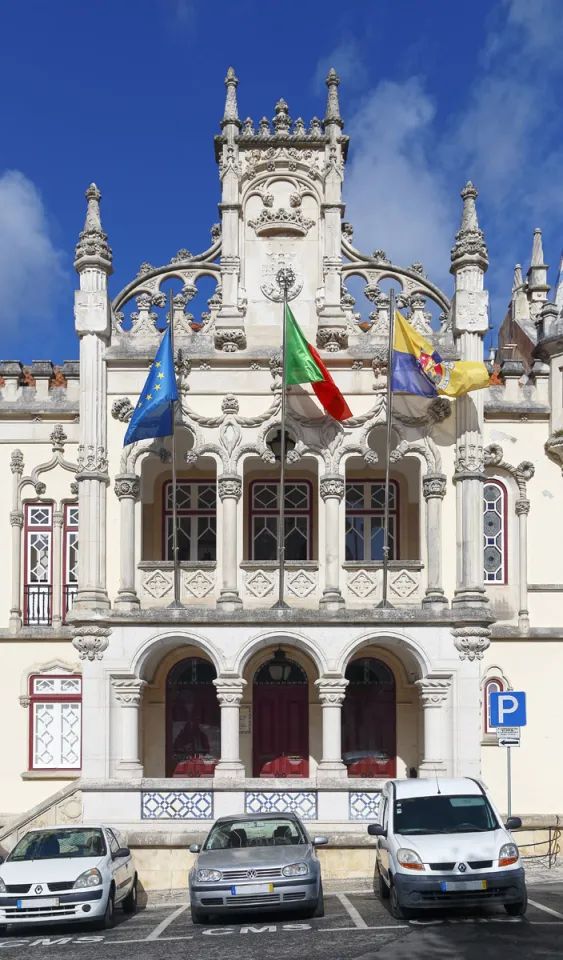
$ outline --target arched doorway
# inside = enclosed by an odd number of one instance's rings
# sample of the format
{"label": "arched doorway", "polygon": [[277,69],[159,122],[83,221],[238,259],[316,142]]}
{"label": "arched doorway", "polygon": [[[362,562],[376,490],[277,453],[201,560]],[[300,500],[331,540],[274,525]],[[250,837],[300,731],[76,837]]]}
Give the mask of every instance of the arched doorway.
{"label": "arched doorway", "polygon": [[388,666],[376,658],[364,657],[353,661],[348,665],[345,676],[349,682],[342,710],[342,754],[350,777],[396,777],[396,692],[394,675]]}
{"label": "arched doorway", "polygon": [[216,677],[216,670],[210,662],[201,658],[191,657],[178,662],[169,672],[166,683],[166,776],[171,777],[190,777],[213,776],[215,766],[220,758],[220,709],[213,681]]}
{"label": "arched doorway", "polygon": [[307,777],[309,770],[309,734],[308,679],[304,669],[286,656],[280,648],[273,657],[256,670],[253,685],[253,776],[258,777]]}

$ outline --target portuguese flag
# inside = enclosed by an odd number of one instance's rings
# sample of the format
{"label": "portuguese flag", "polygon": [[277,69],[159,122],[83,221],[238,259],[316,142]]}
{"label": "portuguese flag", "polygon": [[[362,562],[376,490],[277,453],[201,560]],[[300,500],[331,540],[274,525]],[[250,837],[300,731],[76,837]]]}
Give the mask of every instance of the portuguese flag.
{"label": "portuguese flag", "polygon": [[286,303],[285,321],[286,325],[286,340],[285,381],[286,385],[310,383],[318,399],[327,413],[338,421],[344,421],[353,416],[345,400],[315,348],[307,342],[301,329]]}

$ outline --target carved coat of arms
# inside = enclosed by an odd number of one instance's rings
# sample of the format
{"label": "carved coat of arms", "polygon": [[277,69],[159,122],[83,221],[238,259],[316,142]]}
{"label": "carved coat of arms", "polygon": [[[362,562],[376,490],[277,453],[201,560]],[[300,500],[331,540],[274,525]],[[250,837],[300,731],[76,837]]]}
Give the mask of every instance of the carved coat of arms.
{"label": "carved coat of arms", "polygon": [[287,252],[267,252],[262,268],[261,283],[260,288],[264,295],[269,299],[275,302],[282,302],[283,294],[276,281],[277,274],[280,269],[292,267],[296,280],[288,292],[288,299],[292,300],[299,295],[303,286],[303,277],[296,264],[296,254]]}

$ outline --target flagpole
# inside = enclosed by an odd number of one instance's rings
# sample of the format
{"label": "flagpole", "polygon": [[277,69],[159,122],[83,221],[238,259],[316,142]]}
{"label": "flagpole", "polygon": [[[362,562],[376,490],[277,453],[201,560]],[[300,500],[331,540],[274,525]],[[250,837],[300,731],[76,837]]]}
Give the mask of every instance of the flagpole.
{"label": "flagpole", "polygon": [[382,599],[378,606],[382,608],[393,606],[388,600],[388,576],[390,549],[389,534],[390,505],[389,501],[390,487],[390,463],[392,416],[392,368],[394,332],[395,294],[393,287],[390,291],[389,310],[389,333],[387,367],[387,390],[386,411],[387,415],[386,432],[385,463],[384,517],[383,571]]}
{"label": "flagpole", "polygon": [[288,605],[284,598],[285,576],[285,477],[286,455],[286,334],[287,330],[286,313],[288,298],[288,291],[295,281],[295,274],[291,268],[283,268],[278,271],[276,278],[279,287],[283,294],[282,338],[281,351],[281,381],[282,385],[281,400],[281,432],[280,455],[280,483],[279,506],[278,549],[278,564],[279,586],[278,599],[273,609],[287,609]]}
{"label": "flagpole", "polygon": [[[179,596],[180,592],[178,552],[177,519],[177,487],[176,464],[176,436],[175,425],[176,401],[172,401],[172,430],[171,434],[172,442],[172,511],[173,533],[173,578],[174,598],[171,607],[178,607],[182,606]],[[170,288],[169,295],[169,315],[171,348],[173,364],[175,362],[174,351],[174,327],[173,292]],[[175,369],[173,366],[174,375],[175,377]]]}

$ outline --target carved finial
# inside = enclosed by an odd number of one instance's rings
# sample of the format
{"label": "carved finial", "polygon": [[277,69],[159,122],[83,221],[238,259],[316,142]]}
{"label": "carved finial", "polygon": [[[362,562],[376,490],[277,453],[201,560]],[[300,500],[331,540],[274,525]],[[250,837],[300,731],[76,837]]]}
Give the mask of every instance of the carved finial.
{"label": "carved finial", "polygon": [[311,121],[310,127],[308,132],[310,137],[322,137],[322,127],[320,121],[317,117],[313,117]]}
{"label": "carved finial", "polygon": [[233,67],[229,67],[225,79],[226,93],[226,97],[224,115],[221,125],[222,129],[226,124],[235,123],[240,129],[241,123],[238,114],[238,110],[236,93],[236,89],[238,85],[238,80],[235,74]]}
{"label": "carved finial", "polygon": [[477,262],[482,269],[486,271],[488,264],[488,254],[483,232],[479,227],[475,202],[479,192],[470,180],[461,191],[461,197],[463,201],[463,209],[460,229],[456,235],[456,241],[451,253],[452,267],[454,271],[466,261]]}
{"label": "carved finial", "polygon": [[107,242],[107,235],[103,232],[101,220],[100,208],[101,192],[93,182],[84,193],[88,203],[84,229],[79,235],[79,239],[75,253],[75,268],[79,271],[90,262],[94,260],[97,266],[101,266],[107,273],[112,273],[112,252]]}
{"label": "carved finial", "polygon": [[545,267],[542,239],[542,231],[538,226],[534,231],[533,243],[531,261],[531,267]]}
{"label": "carved finial", "polygon": [[50,435],[50,439],[52,444],[52,448],[53,452],[64,452],[64,447],[67,437],[61,424],[56,424]]}
{"label": "carved finial", "polygon": [[242,126],[242,131],[241,135],[244,137],[253,137],[255,134],[253,122],[251,118],[247,117],[244,122]]}
{"label": "carved finial", "polygon": [[260,122],[259,127],[258,136],[264,139],[269,138],[271,134],[269,122],[267,118],[263,117]]}
{"label": "carved finial", "polygon": [[514,275],[512,291],[513,293],[520,289],[523,285],[522,268],[520,264],[516,264],[514,268]]}
{"label": "carved finial", "polygon": [[276,104],[275,109],[275,116],[272,121],[275,135],[279,137],[288,137],[292,121],[288,111],[288,105],[282,97]]}
{"label": "carved finial", "polygon": [[326,113],[324,121],[324,125],[330,123],[334,123],[342,128],[344,125],[340,113],[338,93],[338,88],[340,81],[333,67],[331,68],[325,82],[328,89],[328,93]]}

